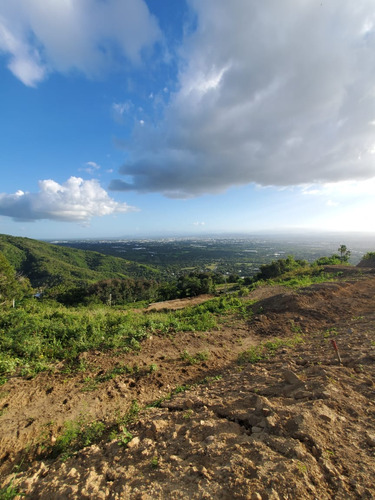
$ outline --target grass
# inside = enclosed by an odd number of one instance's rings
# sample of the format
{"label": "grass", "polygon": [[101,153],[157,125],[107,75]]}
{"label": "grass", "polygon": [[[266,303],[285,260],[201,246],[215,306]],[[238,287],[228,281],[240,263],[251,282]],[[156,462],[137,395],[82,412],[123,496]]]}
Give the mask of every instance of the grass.
{"label": "grass", "polygon": [[339,335],[339,333],[335,327],[331,327],[333,328],[326,329],[322,334],[325,339],[327,339],[331,337]]}
{"label": "grass", "polygon": [[260,286],[267,284],[268,285],[282,285],[291,288],[296,289],[309,286],[318,283],[335,281],[343,273],[327,273],[317,266],[311,266],[309,267],[302,267],[286,273],[277,278],[257,282],[253,285]]}
{"label": "grass", "polygon": [[180,357],[184,361],[191,365],[197,364],[205,361],[208,360],[210,354],[208,351],[204,351],[198,352],[194,355],[189,354],[188,350],[184,350]]}
{"label": "grass", "polygon": [[[185,331],[204,331],[215,328],[217,324],[216,312],[204,307],[188,308],[184,310],[172,312],[160,312],[148,314],[121,311],[98,306],[94,309],[86,308],[69,308],[53,305],[30,303],[22,307],[9,310],[3,310],[0,319],[0,377],[5,379],[16,372],[22,375],[33,376],[52,367],[55,362],[65,360],[68,365],[74,363],[80,353],[91,349],[110,350],[108,349],[135,350],[141,349],[142,341],[151,334],[170,335]],[[218,312],[224,306],[215,304],[212,308]]]}
{"label": "grass", "polygon": [[[142,350],[142,342],[151,335],[174,336],[180,332],[211,332],[230,319],[248,320],[252,318],[254,301],[232,294],[227,294],[210,300],[202,304],[175,311],[159,311],[147,313],[101,305],[74,307],[67,307],[52,301],[44,301],[26,300],[17,307],[9,309],[2,309],[0,317],[0,384],[6,382],[11,375],[34,376],[42,371],[51,370],[57,362],[64,361],[67,369],[79,369],[79,354],[92,349],[102,350],[137,351]],[[295,288],[334,279],[333,275],[323,274],[319,268],[309,267],[290,272],[276,280],[265,282],[269,284],[281,284]],[[202,353],[194,356],[186,352],[182,358],[192,364],[204,361],[207,353]],[[298,325],[292,324],[292,331],[299,334]],[[94,390],[91,382],[87,380],[88,390]],[[110,378],[116,376],[114,372],[105,375]],[[255,352],[251,355],[256,357],[261,354]],[[257,282],[252,288],[260,286]],[[150,367],[150,373],[155,369]]]}
{"label": "grass", "polygon": [[192,331],[204,332],[215,330],[227,315],[234,314],[241,318],[249,318],[252,314],[252,301],[246,301],[234,296],[223,296],[208,301],[202,304],[175,311],[163,311],[148,313],[121,310],[100,305],[93,307],[79,307],[69,308],[56,303],[26,301],[18,307],[2,311],[0,318],[0,378],[4,381],[15,373],[26,376],[36,376],[39,372],[53,369],[53,364],[64,359],[67,369],[79,369],[78,357],[80,353],[94,349],[104,350],[117,349],[121,351],[141,350],[142,342],[152,334],[172,336],[179,332]]}
{"label": "grass", "polygon": [[63,431],[57,438],[55,443],[50,451],[50,455],[54,457],[60,456],[63,460],[69,457],[77,451],[96,442],[100,441],[106,429],[104,422],[87,422],[83,416],[80,419],[66,422]]}
{"label": "grass", "polygon": [[15,497],[20,496],[20,497],[25,496],[19,490],[17,486],[13,486],[13,483],[14,479],[12,479],[9,484],[0,489],[0,500],[13,500]]}
{"label": "grass", "polygon": [[55,442],[52,446],[49,444],[49,434],[45,433],[38,445],[43,450],[42,455],[44,457],[55,458],[59,457],[62,461],[70,457],[83,448],[90,445],[101,442],[106,438],[111,440],[116,439],[124,446],[134,437],[127,427],[138,419],[138,416],[141,409],[137,401],[133,400],[130,407],[124,415],[118,414],[115,422],[109,426],[100,421],[89,421],[88,417],[82,416],[78,419],[65,422],[62,432],[57,437]]}
{"label": "grass", "polygon": [[276,355],[276,352],[281,348],[292,347],[304,341],[303,335],[298,334],[293,337],[285,338],[276,338],[271,341],[267,341],[252,347],[244,351],[239,354],[237,360],[239,364],[249,363],[253,364],[263,360],[266,360]]}

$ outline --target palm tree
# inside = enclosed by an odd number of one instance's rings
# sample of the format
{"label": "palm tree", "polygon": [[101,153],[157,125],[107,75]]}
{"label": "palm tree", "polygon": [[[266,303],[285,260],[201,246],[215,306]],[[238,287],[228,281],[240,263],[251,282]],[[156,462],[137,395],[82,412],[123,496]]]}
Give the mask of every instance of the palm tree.
{"label": "palm tree", "polygon": [[340,258],[341,262],[347,262],[350,256],[351,252],[347,250],[347,249],[346,245],[340,245],[340,246],[338,249],[338,250],[340,253]]}

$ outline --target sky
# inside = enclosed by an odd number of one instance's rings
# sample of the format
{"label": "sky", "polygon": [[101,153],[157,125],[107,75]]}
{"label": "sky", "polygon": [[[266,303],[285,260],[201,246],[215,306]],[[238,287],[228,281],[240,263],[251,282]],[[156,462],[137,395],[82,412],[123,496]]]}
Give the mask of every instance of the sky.
{"label": "sky", "polygon": [[268,231],[375,231],[375,1],[369,0],[193,0],[0,0],[0,233],[43,239],[156,237]]}

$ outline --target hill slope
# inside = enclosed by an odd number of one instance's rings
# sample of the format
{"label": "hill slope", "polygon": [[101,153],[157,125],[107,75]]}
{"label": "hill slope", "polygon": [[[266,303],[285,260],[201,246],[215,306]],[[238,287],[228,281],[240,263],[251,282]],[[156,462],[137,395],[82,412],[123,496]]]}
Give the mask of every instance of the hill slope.
{"label": "hill slope", "polygon": [[[68,374],[58,370],[53,374],[41,374],[30,380],[12,378],[3,387],[0,441],[4,486],[15,476],[14,485],[30,499],[73,498],[134,499],[232,499],[273,500],[293,498],[321,499],[340,498],[373,498],[375,487],[373,472],[375,468],[375,343],[373,298],[375,294],[375,277],[358,269],[348,280],[315,285],[297,290],[268,287],[255,290],[246,300],[251,299],[253,313],[245,320],[226,316],[220,328],[204,332],[176,332],[165,336],[155,331],[137,352],[89,352],[79,358],[86,371]],[[78,422],[83,416],[96,424],[81,429],[87,444],[92,443],[100,421],[107,425],[120,424],[121,435],[104,437],[100,443],[85,448],[64,461],[50,456],[33,462],[31,468],[11,474],[12,466],[23,462],[35,443],[40,456],[46,448],[62,442],[63,422]],[[330,340],[335,340],[340,349],[342,365],[338,361]],[[210,354],[199,361],[202,351]],[[239,353],[243,363],[238,365]]]}
{"label": "hill slope", "polygon": [[87,251],[59,246],[27,238],[4,235],[0,235],[0,250],[17,271],[29,278],[31,283],[34,287],[43,286],[53,286],[62,282],[69,283],[76,281],[96,281],[109,278],[135,277],[139,278],[156,279],[160,273],[152,267],[131,262],[121,258],[104,255],[93,251]]}

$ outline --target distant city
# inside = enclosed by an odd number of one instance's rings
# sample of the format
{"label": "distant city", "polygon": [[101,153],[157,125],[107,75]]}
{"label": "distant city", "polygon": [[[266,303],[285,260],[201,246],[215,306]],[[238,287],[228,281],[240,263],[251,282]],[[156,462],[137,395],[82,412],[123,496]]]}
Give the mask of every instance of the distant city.
{"label": "distant city", "polygon": [[375,249],[375,235],[333,234],[335,235],[295,235],[291,236],[280,235],[208,237],[197,237],[191,238],[171,237],[156,239],[147,238],[137,239],[126,239],[54,240],[49,242],[59,245],[86,250],[91,250],[159,268],[169,274],[192,270],[209,270],[224,273],[234,273],[240,276],[253,276],[259,269],[260,265],[289,255],[312,262],[320,257],[332,255],[337,252],[340,245],[344,243],[351,252],[350,263],[356,265],[364,254]]}

